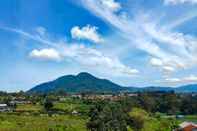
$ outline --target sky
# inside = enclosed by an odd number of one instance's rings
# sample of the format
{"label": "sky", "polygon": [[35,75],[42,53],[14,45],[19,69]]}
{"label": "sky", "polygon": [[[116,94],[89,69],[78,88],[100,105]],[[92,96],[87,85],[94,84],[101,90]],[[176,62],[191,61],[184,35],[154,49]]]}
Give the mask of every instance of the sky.
{"label": "sky", "polygon": [[88,72],[100,78],[105,78],[124,86],[135,86],[139,87],[150,86],[167,86],[176,87],[181,85],[197,83],[197,0],[60,0],[56,1],[52,0],[0,0],[0,84],[1,82],[0,90],[7,91],[12,91],[27,90],[40,83],[53,80],[61,76],[71,74],[75,75],[81,72]]}

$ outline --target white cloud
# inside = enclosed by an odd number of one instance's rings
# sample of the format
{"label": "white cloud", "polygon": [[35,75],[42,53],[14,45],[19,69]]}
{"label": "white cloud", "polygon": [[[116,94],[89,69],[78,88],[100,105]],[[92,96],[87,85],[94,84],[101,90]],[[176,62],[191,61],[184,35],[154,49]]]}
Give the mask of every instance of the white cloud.
{"label": "white cloud", "polygon": [[165,81],[171,83],[176,83],[181,82],[181,79],[177,78],[166,78]]}
{"label": "white cloud", "polygon": [[23,30],[15,28],[3,27],[0,26],[0,30],[1,29],[12,32],[19,34],[24,37],[31,39],[38,42],[37,44],[44,44],[48,46],[54,47],[58,47],[58,45],[57,45],[53,42],[49,41],[46,37],[45,39],[45,34],[44,36],[40,36],[40,35],[36,30],[36,32],[31,34],[31,33],[23,31]]}
{"label": "white cloud", "polygon": [[160,48],[157,44],[158,43],[153,42],[150,38],[146,33],[143,28],[145,28],[141,25],[145,24],[145,20],[142,16],[143,19],[140,19],[132,20],[127,17],[122,17],[121,12],[118,14],[108,10],[103,10],[103,8],[101,4],[99,2],[90,0],[81,0],[82,2],[87,4],[83,4],[84,7],[91,11],[91,13],[92,13],[101,18],[105,21],[113,26],[119,31],[121,31],[121,36],[128,40],[130,44],[132,43],[137,48],[144,51],[149,54],[157,57],[162,58],[166,57],[170,58],[171,54]]}
{"label": "white cloud", "polygon": [[36,31],[36,33],[37,31],[40,36],[44,36],[46,33],[46,29],[43,27],[40,26],[35,29]]}
{"label": "white cloud", "polygon": [[135,75],[139,73],[139,71],[123,64],[116,56],[110,57],[104,54],[100,51],[96,49],[84,46],[84,45],[77,43],[67,43],[66,41],[60,40],[52,41],[44,36],[40,37],[37,35],[29,33],[19,29],[7,28],[7,27],[2,29],[17,33],[27,38],[37,41],[41,44],[43,44],[43,46],[51,47],[53,48],[46,48],[39,50],[36,49],[30,52],[29,55],[32,58],[34,58],[42,60],[50,60],[59,61],[65,59],[70,59],[73,61],[78,62],[76,63],[86,66],[89,70],[90,66],[96,70],[100,69],[105,75],[104,70],[107,72],[115,74],[113,75],[126,76],[131,76]]}
{"label": "white cloud", "polygon": [[196,18],[196,13],[192,13],[184,17],[184,19],[175,22],[170,25],[162,25],[158,22],[161,22],[160,19],[153,19],[154,14],[151,14],[147,12],[136,13],[132,19],[128,17],[120,17],[122,12],[118,13],[108,10],[104,10],[102,4],[96,1],[88,0],[80,0],[84,2],[83,6],[95,15],[99,17],[107,23],[111,24],[119,33],[124,38],[129,41],[120,46],[123,46],[126,44],[134,44],[130,46],[126,45],[129,48],[133,48],[133,45],[138,49],[145,52],[150,56],[158,59],[152,61],[152,64],[160,67],[162,71],[167,72],[174,72],[178,70],[186,69],[194,67],[197,63],[196,56],[197,58],[197,38],[194,36],[175,31],[171,29],[190,19]]}
{"label": "white cloud", "polygon": [[100,1],[104,8],[109,10],[113,12],[115,12],[121,9],[121,7],[120,3],[119,3],[114,0],[100,0]]}
{"label": "white cloud", "polygon": [[192,10],[187,13],[182,15],[181,15],[177,18],[175,18],[177,19],[173,21],[168,24],[167,27],[168,29],[172,29],[176,27],[178,27],[183,24],[186,23],[186,22],[191,20],[197,17],[197,11],[196,10]]}
{"label": "white cloud", "polygon": [[[150,56],[156,59],[151,61],[152,65],[156,66],[165,72],[173,72],[187,68],[197,65],[197,59],[196,61],[197,53],[197,47],[196,45],[197,41],[196,37],[176,31],[172,30],[172,29],[186,20],[181,20],[170,25],[161,25],[162,22],[159,20],[154,20],[152,16],[148,12],[136,13],[132,19],[128,17],[122,17],[122,13],[120,9],[118,13],[117,12],[108,8],[104,6],[101,0],[96,1],[92,0],[81,0],[84,7],[88,9],[90,12],[99,17],[107,23],[113,26],[122,37],[129,41],[120,45],[123,47],[125,43],[127,48],[135,47],[145,52]],[[102,52],[98,53],[100,58],[101,58],[99,62],[97,62],[99,58],[95,55],[90,55],[86,56],[85,53],[89,51],[82,53],[84,49],[78,49],[81,51],[72,51],[74,47],[70,47],[67,51],[67,55],[75,55],[71,57],[80,63],[89,65],[100,65],[97,67],[105,66],[109,69],[118,69],[113,67],[110,63],[116,63],[116,67],[123,67],[119,65],[124,65],[124,71],[128,66],[121,63],[119,59],[107,56],[107,54],[103,55]],[[76,26],[74,31],[73,36],[78,39],[88,39],[87,36],[82,33],[85,27],[81,28]],[[191,16],[187,17],[186,21],[195,17],[196,15]],[[80,52],[85,55],[76,55]],[[120,68],[121,72],[125,72]],[[96,40],[98,42],[98,36]],[[87,62],[83,63],[83,60]],[[104,63],[106,64],[99,64]]]}
{"label": "white cloud", "polygon": [[189,76],[184,78],[183,80],[187,82],[197,82],[197,76],[193,75],[191,75]]}
{"label": "white cloud", "polygon": [[149,62],[151,65],[156,67],[162,70],[164,72],[162,73],[168,74],[173,72],[177,70],[176,69],[179,67],[175,65],[177,64],[175,64],[169,61],[165,61],[158,58],[151,58]]}
{"label": "white cloud", "polygon": [[155,41],[159,43],[159,45],[163,46],[163,49],[165,49],[165,54],[166,56],[159,58],[161,59],[169,64],[174,66],[178,68],[176,69],[181,69],[189,68],[197,64],[195,59],[197,55],[196,50],[197,52],[197,47],[196,42],[197,44],[197,38],[194,36],[177,32],[172,31],[168,28],[165,26],[160,27],[156,26],[156,23],[145,23],[147,24],[143,24],[143,28],[148,35]]}
{"label": "white cloud", "polygon": [[150,63],[152,66],[163,66],[163,64],[162,60],[161,60],[157,58],[151,58]]}
{"label": "white cloud", "polygon": [[114,57],[113,58],[105,55],[101,52],[95,49],[86,47],[84,45],[80,45],[75,44],[68,46],[64,46],[64,53],[63,55],[72,59],[85,66],[90,67],[96,68],[99,69],[99,68],[103,71],[113,72],[115,74],[123,76],[128,75],[135,75],[139,73],[139,71],[123,64],[124,63],[121,63],[119,59]]}
{"label": "white cloud", "polygon": [[76,26],[71,29],[71,32],[72,38],[77,39],[86,39],[92,41],[96,43],[98,43],[102,42],[102,40],[100,36],[97,31],[98,27],[88,25],[84,27],[81,28],[81,30],[79,26]]}
{"label": "white cloud", "polygon": [[61,56],[59,52],[56,50],[51,48],[49,49],[43,49],[39,50],[35,49],[30,52],[29,56],[32,58],[43,60],[46,60],[59,61],[61,60]]}
{"label": "white cloud", "polygon": [[179,78],[167,78],[164,80],[159,82],[165,83],[178,85],[176,84],[189,84],[196,83],[197,81],[197,76],[193,75],[188,75],[190,76],[187,76]]}
{"label": "white cloud", "polygon": [[162,68],[165,73],[170,73],[175,71],[175,68],[171,66],[163,66]]}
{"label": "white cloud", "polygon": [[192,4],[197,4],[197,0],[164,0],[164,3],[167,5],[172,5],[183,4],[187,3]]}

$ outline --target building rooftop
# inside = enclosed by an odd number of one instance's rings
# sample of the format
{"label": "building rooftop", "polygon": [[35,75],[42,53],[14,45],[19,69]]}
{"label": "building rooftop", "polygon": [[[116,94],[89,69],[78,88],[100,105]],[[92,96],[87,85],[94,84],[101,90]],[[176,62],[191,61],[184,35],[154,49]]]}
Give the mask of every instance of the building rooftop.
{"label": "building rooftop", "polygon": [[6,104],[0,104],[0,107],[6,107],[8,105]]}
{"label": "building rooftop", "polygon": [[184,122],[179,125],[181,128],[184,128],[191,125],[195,127],[197,127],[197,124],[196,124],[192,122]]}

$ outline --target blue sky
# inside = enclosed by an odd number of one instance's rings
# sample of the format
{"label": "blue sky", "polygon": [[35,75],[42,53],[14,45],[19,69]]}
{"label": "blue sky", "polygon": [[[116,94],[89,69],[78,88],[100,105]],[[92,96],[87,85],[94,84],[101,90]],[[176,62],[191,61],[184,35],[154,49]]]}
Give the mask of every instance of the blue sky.
{"label": "blue sky", "polygon": [[76,74],[80,72],[89,72],[96,76],[109,79],[119,84],[127,86],[148,86],[152,85],[165,86],[177,86],[185,84],[197,83],[197,0],[102,0],[60,0],[56,1],[52,0],[0,0],[0,7],[0,75],[1,73],[0,81],[1,85],[0,90],[9,91],[27,90],[39,83],[51,80],[63,75],[72,74]]}

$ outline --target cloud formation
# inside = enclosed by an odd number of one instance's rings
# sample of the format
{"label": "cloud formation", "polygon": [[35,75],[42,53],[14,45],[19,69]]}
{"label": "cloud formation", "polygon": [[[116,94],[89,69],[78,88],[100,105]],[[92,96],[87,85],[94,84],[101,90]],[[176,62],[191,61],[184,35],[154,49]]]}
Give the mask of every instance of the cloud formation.
{"label": "cloud formation", "polygon": [[184,68],[180,66],[182,65],[179,65],[173,61],[167,61],[157,58],[151,58],[149,62],[151,65],[160,69],[161,69],[161,70],[165,75],[171,73],[172,73],[181,68]]}
{"label": "cloud formation", "polygon": [[[77,5],[83,6],[89,12],[88,17],[95,19],[95,16],[103,21],[99,21],[99,27],[94,26],[93,22],[97,22],[97,20],[89,22],[93,25],[81,26],[80,23],[85,23],[78,20],[78,25],[72,24],[73,28],[69,28],[72,38],[68,38],[69,42],[62,38],[57,38],[65,34],[58,34],[53,37],[47,31],[44,27],[28,28],[31,32],[20,29],[9,28],[3,27],[5,30],[17,33],[24,37],[30,44],[40,44],[35,47],[34,45],[27,47],[33,50],[28,54],[31,58],[44,60],[61,61],[62,65],[66,64],[66,66],[74,66],[81,70],[82,69],[93,72],[103,72],[103,74],[109,73],[109,77],[116,79],[113,75],[126,76],[131,76],[139,73],[137,69],[141,69],[141,74],[139,79],[135,79],[137,84],[151,83],[155,77],[166,79],[164,80],[172,83],[184,81],[185,82],[189,81],[188,79],[195,79],[195,75],[186,79],[185,77],[180,78],[179,74],[195,74],[197,63],[197,41],[196,32],[192,27],[196,26],[192,22],[197,18],[197,14],[194,3],[188,0],[163,0],[162,2],[154,2],[154,6],[161,6],[158,8],[152,8],[153,6],[142,5],[143,1],[135,1],[133,5],[131,5],[133,1],[126,0],[127,4],[120,0],[79,0],[82,2],[76,1]],[[48,50],[53,50],[62,58],[60,59],[56,56],[57,59],[51,56]],[[126,83],[130,83],[129,79],[124,77],[119,79],[122,81],[126,81]],[[107,24],[110,29],[105,33],[106,29],[100,30],[106,27]],[[107,35],[101,36],[100,31]],[[171,7],[166,5],[180,5]],[[187,22],[191,22],[192,24],[188,26]],[[103,43],[101,44],[88,44],[90,43]],[[174,9],[178,9],[178,11],[173,12]],[[53,32],[53,27],[49,29]],[[87,19],[86,15],[82,18]],[[153,67],[147,66],[147,63]],[[193,72],[189,69],[194,69],[194,72]],[[157,72],[150,75],[149,74],[153,72]],[[166,2],[164,7],[163,1]],[[192,28],[184,28],[190,26]],[[56,33],[60,29],[55,30]],[[51,24],[45,26],[49,27]],[[30,38],[33,41],[29,41]]]}
{"label": "cloud formation", "polygon": [[[111,25],[120,33],[123,38],[127,39],[129,44],[131,44],[136,47],[136,48],[145,52],[150,56],[160,59],[160,63],[163,66],[158,66],[163,70],[168,72],[172,72],[176,70],[181,70],[186,68],[190,68],[197,65],[195,58],[197,57],[197,47],[195,43],[197,43],[197,39],[195,36],[187,34],[172,30],[171,28],[179,25],[183,22],[185,22],[185,17],[184,20],[180,20],[174,23],[168,27],[167,25],[160,24],[160,19],[153,19],[153,14],[146,12],[135,13],[134,18],[127,17],[128,13],[126,13],[126,17],[122,17],[121,14],[126,12],[121,12],[117,13],[112,11],[103,9],[103,6],[99,2],[90,0],[80,0],[87,4],[81,4],[88,10],[95,15]],[[187,17],[187,20],[192,19],[197,15],[192,15],[192,17]]]}
{"label": "cloud formation", "polygon": [[162,80],[163,83],[176,84],[189,84],[196,83],[197,81],[197,76],[193,75],[190,75],[185,77],[179,78],[166,78],[163,82]]}
{"label": "cloud formation", "polygon": [[[66,43],[68,42],[61,40],[63,39],[57,39],[56,41],[52,41],[45,36],[45,35],[41,36],[29,33],[19,29],[9,28],[4,28],[9,31],[14,32],[23,36],[29,39],[31,39],[37,41],[44,46],[51,47],[49,48],[45,48],[40,50],[36,49],[32,50],[28,55],[32,58],[43,60],[49,60],[58,61],[66,59],[71,59],[71,60],[76,62],[81,65],[85,66],[88,68],[93,67],[91,68],[95,68],[95,70],[99,70],[103,71],[105,70],[115,75],[122,76],[131,76],[135,75],[139,73],[139,71],[128,66],[127,66],[120,61],[118,57],[115,56],[111,57],[94,48],[88,47],[80,43]],[[45,34],[47,33],[45,28]]]}
{"label": "cloud formation", "polygon": [[43,49],[39,50],[35,49],[30,52],[29,56],[32,58],[42,60],[47,60],[56,61],[60,61],[62,59],[60,53],[56,50],[51,48],[49,49]]}
{"label": "cloud formation", "polygon": [[114,0],[99,0],[97,1],[101,2],[102,5],[104,9],[111,10],[109,11],[116,12],[121,9],[121,7],[120,3],[119,3]]}
{"label": "cloud formation", "polygon": [[35,31],[39,33],[38,34],[41,36],[44,36],[46,33],[46,29],[43,27],[40,26],[36,28]]}
{"label": "cloud formation", "polygon": [[128,75],[126,76],[135,75],[139,73],[140,72],[136,69],[134,69],[130,67],[123,64],[118,58],[114,57],[113,58],[103,54],[103,53],[97,50],[92,48],[86,47],[84,45],[72,44],[72,45],[63,47],[64,51],[63,55],[66,57],[70,58],[78,62],[79,63],[88,67],[92,67],[98,69],[98,70],[101,69],[101,71],[106,71],[112,72],[116,75],[120,75],[123,76]]}
{"label": "cloud formation", "polygon": [[71,30],[71,32],[72,38],[81,40],[82,39],[90,40],[91,41],[97,43],[99,43],[103,41],[101,37],[100,36],[97,31],[98,27],[88,25],[86,26],[81,28],[78,26],[73,27]]}

